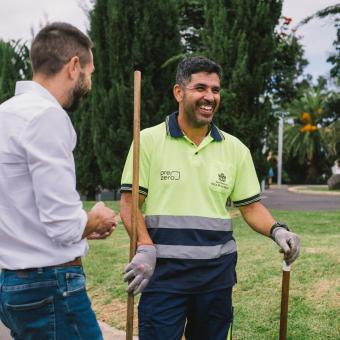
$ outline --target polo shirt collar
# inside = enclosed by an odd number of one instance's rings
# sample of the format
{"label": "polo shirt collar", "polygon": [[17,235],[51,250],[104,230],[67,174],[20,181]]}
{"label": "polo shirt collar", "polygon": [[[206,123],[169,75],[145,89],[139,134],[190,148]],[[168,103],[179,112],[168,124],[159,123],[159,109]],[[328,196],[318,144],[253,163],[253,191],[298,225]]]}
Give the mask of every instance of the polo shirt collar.
{"label": "polo shirt collar", "polygon": [[[167,116],[165,121],[167,134],[174,138],[179,138],[184,136],[184,135],[178,124],[178,111],[176,111]],[[224,136],[223,135],[216,126],[215,124],[211,123],[210,126],[210,134],[212,138],[216,141],[220,142],[220,141],[224,140]]]}

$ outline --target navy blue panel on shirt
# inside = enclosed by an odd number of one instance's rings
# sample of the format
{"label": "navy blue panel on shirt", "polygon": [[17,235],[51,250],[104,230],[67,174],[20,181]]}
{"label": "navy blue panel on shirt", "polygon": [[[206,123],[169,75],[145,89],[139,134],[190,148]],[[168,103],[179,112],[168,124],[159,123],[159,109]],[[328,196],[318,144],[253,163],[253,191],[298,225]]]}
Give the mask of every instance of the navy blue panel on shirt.
{"label": "navy blue panel on shirt", "polygon": [[232,287],[236,282],[236,273],[235,269],[237,260],[237,252],[231,254],[225,255],[217,259],[201,260],[166,259],[162,258],[157,259],[156,269],[149,283],[143,292],[165,292],[189,294],[193,294],[207,292]]}
{"label": "navy blue panel on shirt", "polygon": [[233,239],[232,235],[232,231],[219,231],[196,229],[181,229],[159,228],[148,228],[148,233],[155,244],[173,245],[196,246],[211,246],[224,244]]}

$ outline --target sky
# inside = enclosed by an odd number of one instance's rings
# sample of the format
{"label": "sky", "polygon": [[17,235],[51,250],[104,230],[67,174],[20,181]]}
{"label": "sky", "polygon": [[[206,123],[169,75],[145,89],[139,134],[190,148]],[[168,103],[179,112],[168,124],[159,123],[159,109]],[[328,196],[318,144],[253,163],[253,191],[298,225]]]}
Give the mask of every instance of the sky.
{"label": "sky", "polygon": [[[11,39],[20,39],[30,42],[32,38],[32,29],[35,34],[40,27],[48,22],[57,21],[65,21],[74,25],[85,32],[89,26],[88,19],[86,15],[86,8],[91,8],[93,0],[0,0],[0,39],[7,41]],[[330,64],[326,63],[326,59],[334,49],[331,43],[335,40],[336,32],[331,20],[327,19],[314,19],[307,24],[299,28],[297,34],[302,36],[302,43],[305,49],[305,56],[309,63],[305,70],[305,73],[311,73],[315,79],[320,75],[327,75],[330,68]],[[338,0],[284,0],[282,15],[291,17],[293,20],[291,26],[295,26],[299,21],[315,12],[328,6],[337,4]]]}

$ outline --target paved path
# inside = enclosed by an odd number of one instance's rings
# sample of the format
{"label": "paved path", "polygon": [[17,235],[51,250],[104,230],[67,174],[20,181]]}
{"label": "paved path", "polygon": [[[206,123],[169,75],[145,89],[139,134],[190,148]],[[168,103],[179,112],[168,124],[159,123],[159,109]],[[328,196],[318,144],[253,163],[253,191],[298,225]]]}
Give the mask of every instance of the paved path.
{"label": "paved path", "polygon": [[323,195],[322,193],[318,194],[317,193],[309,194],[299,192],[295,192],[289,191],[287,187],[275,187],[265,190],[262,194],[262,202],[267,208],[272,209],[284,210],[307,211],[340,211],[340,195]]}
{"label": "paved path", "polygon": [[10,333],[6,327],[0,322],[0,338],[1,340],[5,340],[12,339],[10,336]]}

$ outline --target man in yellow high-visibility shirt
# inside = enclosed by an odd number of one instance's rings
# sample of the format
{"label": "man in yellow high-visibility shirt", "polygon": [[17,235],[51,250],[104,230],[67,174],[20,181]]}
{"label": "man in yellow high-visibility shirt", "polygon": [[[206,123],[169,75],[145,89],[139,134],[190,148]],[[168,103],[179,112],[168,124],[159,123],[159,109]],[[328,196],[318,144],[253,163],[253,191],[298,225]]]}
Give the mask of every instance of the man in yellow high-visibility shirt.
{"label": "man in yellow high-visibility shirt", "polygon": [[[125,279],[129,282],[128,290],[137,293],[143,291],[139,306],[139,336],[140,340],[159,339],[181,339],[184,331],[187,340],[226,340],[232,319],[232,288],[236,281],[235,267],[237,260],[236,244],[233,235],[231,218],[225,206],[228,198],[239,208],[245,221],[257,232],[272,237],[284,252],[287,263],[292,263],[299,254],[299,237],[288,230],[285,224],[277,222],[260,202],[260,187],[249,150],[236,138],[220,130],[213,124],[212,119],[220,104],[220,89],[221,69],[219,65],[204,57],[191,57],[180,62],[177,71],[174,95],[179,105],[179,111],[169,115],[163,123],[141,132],[140,171],[140,203],[145,205],[145,219],[139,211],[138,222],[138,246],[136,255],[126,269]],[[132,148],[126,162],[122,178],[121,216],[129,233],[131,229]]]}

